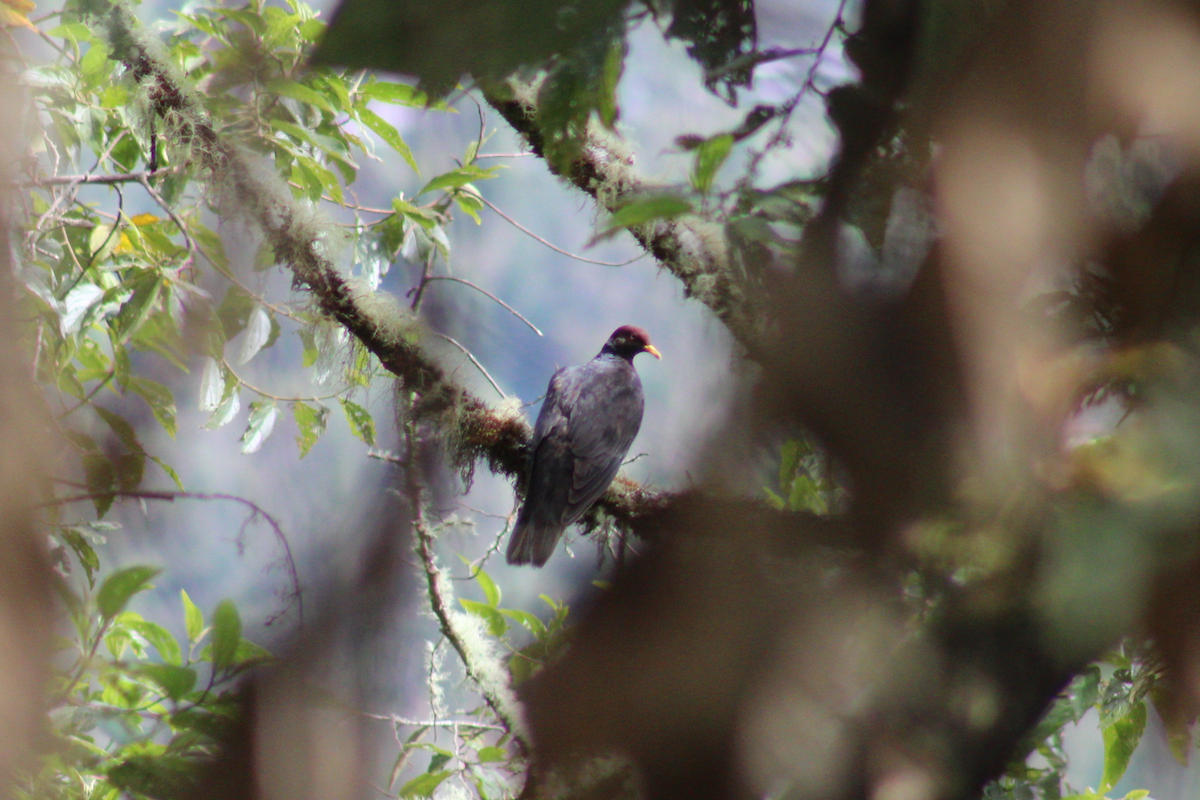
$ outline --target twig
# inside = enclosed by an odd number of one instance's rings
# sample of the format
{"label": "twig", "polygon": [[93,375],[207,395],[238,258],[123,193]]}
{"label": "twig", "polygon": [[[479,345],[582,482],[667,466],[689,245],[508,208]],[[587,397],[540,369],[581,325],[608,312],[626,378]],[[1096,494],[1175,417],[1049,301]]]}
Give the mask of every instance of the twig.
{"label": "twig", "polygon": [[787,136],[788,127],[792,115],[807,92],[814,89],[817,72],[823,61],[824,55],[835,34],[844,24],[843,14],[848,0],[840,0],[833,21],[827,29],[821,42],[816,48],[811,48],[811,53],[815,58],[806,75],[806,79],[800,88],[783,106],[780,113],[774,118],[778,127],[761,149],[754,152],[746,169],[745,176],[739,183],[739,187],[749,186],[757,176],[760,163],[768,153],[783,143]]}
{"label": "twig", "polygon": [[137,180],[143,188],[169,217],[179,230],[184,239],[189,254],[188,259],[182,264],[185,268],[190,264],[194,263],[197,247],[186,226],[157,190],[151,185],[147,177],[143,175]]}
{"label": "twig", "polygon": [[456,282],[470,287],[491,299],[507,310],[523,322],[540,337],[544,335],[542,331],[517,310],[490,292],[482,288],[476,284],[468,280],[452,276],[431,276],[424,279],[427,281],[439,281],[437,280]]}
{"label": "twig", "polygon": [[[177,499],[208,500],[221,500],[239,503],[251,509],[251,519],[258,516],[264,519],[272,529],[277,540],[284,552],[285,568],[292,583],[292,592],[289,599],[296,602],[299,622],[303,626],[303,598],[296,563],[288,540],[276,518],[253,501],[240,496],[221,493],[209,493],[166,490],[127,490],[113,489],[105,491],[84,493],[35,504],[31,508],[39,508],[88,501],[109,497],[118,497],[173,502]],[[88,486],[57,478],[55,482],[76,488],[88,488]]]}
{"label": "twig", "polygon": [[449,336],[438,332],[434,332],[435,335],[450,343],[462,352],[483,375],[495,390],[502,398],[507,399],[507,395],[478,359],[464,346],[456,340]]}
{"label": "twig", "polygon": [[530,751],[522,729],[506,699],[497,694],[496,689],[481,679],[479,668],[455,626],[443,592],[443,580],[433,552],[433,537],[425,523],[423,490],[415,462],[416,444],[413,427],[410,423],[406,428],[406,489],[410,505],[411,521],[416,537],[416,547],[426,579],[431,609],[445,638],[459,655],[467,675],[479,688],[481,694],[503,728],[511,735],[524,755]]}
{"label": "twig", "polygon": [[88,173],[83,174],[34,178],[20,183],[23,188],[69,185],[102,184],[107,185],[134,182],[139,182],[168,173],[171,170],[161,170],[126,173],[95,175]]}
{"label": "twig", "polygon": [[339,397],[341,393],[334,393],[322,396],[280,396],[265,391],[247,381],[235,372],[227,360],[222,358],[222,365],[234,379],[247,388],[261,396],[277,402],[309,402],[320,403],[325,400],[333,399]]}
{"label": "twig", "polygon": [[415,290],[415,296],[409,309],[415,313],[418,312],[423,296],[426,287],[432,275],[433,265],[436,249],[431,247],[425,263],[421,280]]}
{"label": "twig", "polygon": [[362,717],[376,720],[393,722],[392,724],[416,727],[470,728],[499,731],[506,731],[507,729],[500,725],[471,721],[439,720],[417,720],[405,718],[395,715],[383,715],[366,712],[359,712]]}
{"label": "twig", "polygon": [[621,267],[635,262],[645,257],[648,253],[643,253],[636,257],[623,262],[609,262],[591,259],[572,253],[557,246],[540,236],[524,226],[481,195],[475,195],[489,208],[515,227],[551,249],[559,253],[581,262],[610,267]]}

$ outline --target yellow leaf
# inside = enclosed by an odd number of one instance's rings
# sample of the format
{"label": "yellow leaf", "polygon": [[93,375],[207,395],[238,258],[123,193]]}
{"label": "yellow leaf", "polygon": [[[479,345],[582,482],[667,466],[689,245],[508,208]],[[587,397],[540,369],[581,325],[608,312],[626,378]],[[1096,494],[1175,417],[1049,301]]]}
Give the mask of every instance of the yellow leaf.
{"label": "yellow leaf", "polygon": [[126,233],[122,232],[120,235],[118,244],[113,251],[115,253],[127,253],[133,251],[133,245]]}
{"label": "yellow leaf", "polygon": [[130,221],[135,225],[142,226],[160,221],[160,218],[153,214],[149,213],[144,213],[133,216]]}
{"label": "yellow leaf", "polygon": [[0,25],[12,27],[22,27],[35,28],[26,16],[35,9],[35,3],[30,0],[0,0]]}

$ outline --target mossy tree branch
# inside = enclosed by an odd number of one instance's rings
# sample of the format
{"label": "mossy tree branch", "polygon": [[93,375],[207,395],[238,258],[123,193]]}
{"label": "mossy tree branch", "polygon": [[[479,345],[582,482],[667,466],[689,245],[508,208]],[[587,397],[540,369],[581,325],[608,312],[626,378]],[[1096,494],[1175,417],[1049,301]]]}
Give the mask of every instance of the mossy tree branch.
{"label": "mossy tree branch", "polygon": [[[760,316],[745,286],[736,276],[728,260],[724,232],[718,225],[685,215],[677,219],[656,221],[629,228],[635,240],[681,282],[686,296],[703,302],[726,326],[752,358],[761,350]],[[613,213],[632,201],[658,188],[631,168],[629,157],[591,128],[584,141],[571,143],[569,149],[554,144],[539,124],[534,87],[511,82],[500,89],[486,90],[484,94],[489,104],[526,140],[533,152],[544,160],[550,170],[593,198],[602,210]]]}

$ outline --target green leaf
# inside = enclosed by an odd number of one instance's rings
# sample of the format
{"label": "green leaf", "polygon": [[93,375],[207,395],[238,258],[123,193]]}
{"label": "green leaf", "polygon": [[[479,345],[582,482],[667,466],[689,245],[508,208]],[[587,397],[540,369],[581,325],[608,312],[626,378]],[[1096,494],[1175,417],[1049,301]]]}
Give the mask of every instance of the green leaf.
{"label": "green leaf", "polygon": [[691,181],[693,187],[698,192],[705,194],[711,189],[715,176],[730,154],[734,140],[733,136],[729,134],[722,134],[707,140],[696,149]]}
{"label": "green leaf", "polygon": [[203,615],[199,608],[195,605],[185,590],[181,589],[180,591],[182,603],[184,608],[186,630],[190,642],[194,642],[198,641],[204,628],[204,620]]}
{"label": "green leaf", "polygon": [[252,313],[260,304],[256,297],[239,286],[235,285],[228,289],[217,311],[217,316],[221,324],[222,331],[226,340],[232,339],[246,327]]}
{"label": "green leaf", "polygon": [[466,599],[460,598],[459,601],[465,610],[481,619],[486,623],[491,634],[497,637],[503,636],[507,630],[508,624],[499,610],[489,605]]}
{"label": "green leaf", "polygon": [[794,481],[804,447],[799,440],[792,439],[785,442],[781,449],[781,459],[779,473],[779,484],[782,494],[786,496],[791,494],[792,481]]}
{"label": "green leaf", "polygon": [[688,201],[675,195],[657,195],[634,201],[614,213],[609,225],[609,230],[640,225],[659,219],[670,219],[692,211],[694,206]]}
{"label": "green leaf", "polygon": [[180,646],[171,633],[156,623],[142,619],[124,622],[128,627],[143,638],[156,649],[163,660],[167,664],[179,666],[182,662],[182,656]]}
{"label": "green leaf", "polygon": [[527,611],[516,609],[499,609],[500,613],[518,622],[539,639],[545,638],[547,630],[543,622],[535,615]]}
{"label": "green leaf", "polygon": [[297,427],[297,433],[296,440],[300,450],[300,458],[304,458],[326,429],[329,409],[323,406],[318,409],[298,400],[292,406],[293,414]]}
{"label": "green leaf", "polygon": [[454,198],[457,205],[476,222],[477,225],[481,224],[481,219],[479,213],[484,207],[483,201],[471,185],[468,184],[463,187],[463,190],[455,193]]}
{"label": "green leaf", "polygon": [[172,664],[143,664],[140,669],[141,673],[162,687],[166,696],[174,700],[180,700],[194,688],[197,677],[196,672],[192,669]]}
{"label": "green leaf", "polygon": [[271,81],[267,85],[268,91],[326,111],[332,114],[336,113],[335,109],[323,95],[308,87],[294,81],[283,79]]}
{"label": "green leaf", "polygon": [[1125,773],[1132,755],[1139,743],[1146,724],[1147,710],[1144,702],[1139,702],[1130,709],[1128,714],[1101,730],[1105,749],[1103,774],[1098,790],[1099,794],[1108,794]]}
{"label": "green leaf", "polygon": [[413,86],[399,83],[380,81],[374,81],[361,87],[360,92],[365,98],[391,104],[395,104],[416,107],[425,107],[429,101],[426,93]]}
{"label": "green leaf", "polygon": [[395,127],[364,106],[356,110],[359,119],[393,149],[402,156],[411,169],[419,175],[420,172],[414,157],[409,147],[404,141]]}
{"label": "green leaf", "polygon": [[367,410],[352,401],[345,399],[340,399],[340,403],[346,416],[352,432],[355,436],[370,446],[375,446],[375,428],[373,419]]}
{"label": "green leaf", "polygon": [[93,264],[98,264],[108,259],[120,239],[120,232],[115,230],[116,226],[112,224],[102,224],[94,227],[88,239],[88,245],[89,257]]}
{"label": "green leaf", "polygon": [[433,191],[444,190],[461,187],[476,180],[495,178],[500,167],[483,168],[472,165],[466,165],[436,177],[431,180],[418,192],[417,196]]}
{"label": "green leaf", "polygon": [[430,798],[437,788],[451,773],[448,770],[420,775],[404,784],[399,791],[399,798]]}
{"label": "green leaf", "polygon": [[225,388],[225,396],[218,407],[213,411],[203,427],[211,430],[219,428],[233,421],[240,409],[240,394],[238,385],[234,382],[230,382]]}
{"label": "green leaf", "polygon": [[498,607],[501,597],[501,590],[489,575],[482,569],[478,569],[475,575],[475,579],[484,593],[488,604],[493,607]]}
{"label": "green leaf", "polygon": [[481,763],[498,762],[505,761],[509,758],[507,752],[502,748],[494,746],[487,746],[477,751],[477,757]]}
{"label": "green leaf", "polygon": [[149,406],[155,418],[173,439],[176,433],[176,408],[172,393],[167,387],[154,381],[139,377],[132,377],[129,382],[129,389],[143,398]]}
{"label": "green leaf", "polygon": [[69,546],[76,555],[87,576],[89,587],[94,586],[94,577],[100,566],[99,557],[79,529],[72,527],[64,527],[59,529],[60,535],[65,543]]}
{"label": "green leaf", "polygon": [[278,408],[274,400],[258,400],[250,404],[250,413],[247,428],[241,439],[242,445],[241,450],[243,454],[250,454],[258,451],[272,432],[278,416]]}
{"label": "green leaf", "polygon": [[225,373],[217,359],[210,357],[206,357],[201,377],[199,397],[199,409],[206,411],[213,411],[219,406],[225,394]]}
{"label": "green leaf", "polygon": [[194,223],[191,228],[192,237],[199,245],[202,253],[214,267],[219,272],[226,277],[232,279],[233,275],[228,258],[225,251],[223,241],[218,234],[202,224]]}
{"label": "green leaf", "polygon": [[240,641],[233,660],[234,664],[241,665],[251,662],[264,662],[274,659],[269,651],[253,642],[243,637]]}
{"label": "green leaf", "polygon": [[160,573],[161,569],[149,566],[139,565],[117,571],[104,580],[96,596],[97,608],[103,617],[112,618],[122,611],[132,596],[151,587],[150,581]]}
{"label": "green leaf", "polygon": [[82,464],[89,493],[93,495],[92,499],[98,516],[102,518],[110,508],[114,500],[112,492],[116,478],[116,471],[112,460],[101,454],[93,453],[83,455]]}
{"label": "green leaf", "polygon": [[229,600],[223,600],[216,608],[213,615],[212,650],[212,661],[215,669],[220,670],[233,664],[241,638],[241,620],[235,605]]}
{"label": "green leaf", "polygon": [[58,26],[46,32],[46,35],[51,37],[69,39],[76,42],[89,42],[94,40],[95,36],[92,32],[91,28],[85,24],[76,22]]}
{"label": "green leaf", "polygon": [[236,361],[237,365],[244,365],[266,346],[270,338],[272,330],[271,318],[266,308],[260,304],[256,304],[250,313]]}
{"label": "green leaf", "polygon": [[141,484],[144,474],[146,455],[140,451],[113,456],[111,460],[115,471],[115,478],[118,488],[124,491],[135,491]]}
{"label": "green leaf", "polygon": [[161,468],[173,482],[179,491],[185,491],[185,488],[176,470],[169,464],[158,457],[154,456],[150,456],[151,460]]}

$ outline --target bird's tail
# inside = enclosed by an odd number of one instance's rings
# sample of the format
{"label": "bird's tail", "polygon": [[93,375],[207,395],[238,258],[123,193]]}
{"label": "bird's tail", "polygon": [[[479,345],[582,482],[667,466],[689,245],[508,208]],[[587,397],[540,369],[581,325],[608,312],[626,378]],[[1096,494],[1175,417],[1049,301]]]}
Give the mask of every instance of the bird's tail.
{"label": "bird's tail", "polygon": [[519,515],[506,551],[506,562],[512,565],[531,565],[537,567],[543,566],[552,554],[564,529],[560,526],[550,526],[525,518]]}

